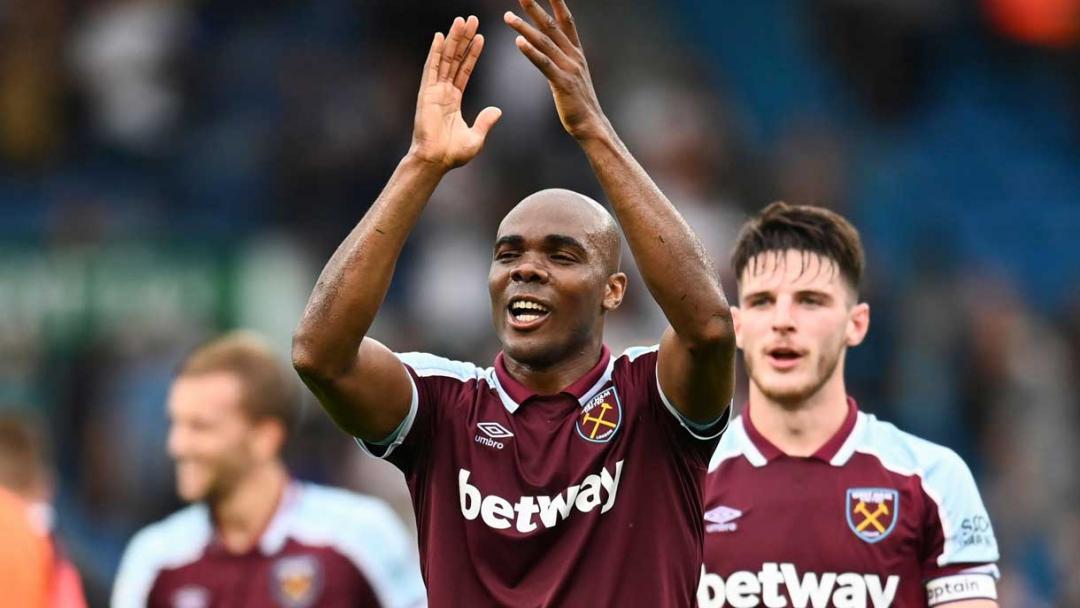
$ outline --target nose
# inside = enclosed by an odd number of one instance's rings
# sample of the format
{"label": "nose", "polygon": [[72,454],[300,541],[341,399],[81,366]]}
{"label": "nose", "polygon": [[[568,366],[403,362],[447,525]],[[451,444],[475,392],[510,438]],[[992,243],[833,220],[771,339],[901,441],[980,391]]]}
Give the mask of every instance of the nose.
{"label": "nose", "polygon": [[175,425],[172,425],[169,430],[167,440],[167,451],[169,456],[174,459],[178,458],[183,454],[186,441],[184,436],[184,432]]}
{"label": "nose", "polygon": [[523,259],[511,270],[511,280],[520,283],[530,283],[535,282],[542,283],[546,283],[549,276],[547,270],[542,266],[531,259]]}
{"label": "nose", "polygon": [[793,302],[788,298],[780,298],[773,307],[772,327],[774,331],[785,333],[794,331],[795,327],[793,315]]}

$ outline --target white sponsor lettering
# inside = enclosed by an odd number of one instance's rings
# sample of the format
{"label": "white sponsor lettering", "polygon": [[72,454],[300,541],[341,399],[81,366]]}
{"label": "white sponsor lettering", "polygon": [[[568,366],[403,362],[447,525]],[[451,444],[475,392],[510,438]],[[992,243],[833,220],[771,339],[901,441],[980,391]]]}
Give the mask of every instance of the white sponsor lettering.
{"label": "white sponsor lettering", "polygon": [[768,608],[785,608],[789,606],[786,595],[792,608],[883,608],[890,606],[896,594],[900,580],[899,575],[889,575],[883,583],[879,575],[851,573],[805,573],[800,576],[794,564],[765,562],[759,572],[739,571],[731,573],[726,580],[719,575],[707,572],[703,567],[697,595],[698,608],[720,608],[726,606],[741,608],[764,606]]}
{"label": "white sponsor lettering", "polygon": [[[600,506],[600,513],[606,513],[614,506],[624,461],[616,462],[614,476],[604,467],[599,474],[588,475],[580,484],[569,486],[566,491],[557,495],[521,496],[515,503],[496,495],[483,496],[477,487],[469,483],[471,471],[459,468],[459,496],[462,515],[468,520],[480,519],[484,524],[496,529],[506,529],[513,525],[519,532],[528,533],[538,529],[534,517],[538,514],[543,527],[550,528],[569,517],[574,509],[587,514]],[[602,496],[606,492],[606,501]]]}
{"label": "white sponsor lettering", "polygon": [[488,446],[493,447],[500,450],[504,448],[504,444],[502,442],[496,441],[488,437],[477,434],[474,439],[476,443]]}

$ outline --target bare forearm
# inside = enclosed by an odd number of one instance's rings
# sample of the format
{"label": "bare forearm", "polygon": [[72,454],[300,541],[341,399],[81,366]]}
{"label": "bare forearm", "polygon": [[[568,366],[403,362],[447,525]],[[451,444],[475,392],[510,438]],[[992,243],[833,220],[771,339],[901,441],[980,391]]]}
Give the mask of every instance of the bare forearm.
{"label": "bare forearm", "polygon": [[727,333],[730,322],[727,303],[706,252],[692,229],[630,153],[608,124],[596,134],[579,140],[600,183],[617,216],[639,270],[650,292],[661,308],[677,334],[686,341],[708,340],[718,332]]}
{"label": "bare forearm", "polygon": [[361,342],[368,331],[387,292],[400,251],[428,200],[446,170],[417,159],[410,155],[402,159],[383,191],[362,219],[339,246],[320,274],[296,332],[294,354],[309,359],[309,365],[341,371],[351,366]]}

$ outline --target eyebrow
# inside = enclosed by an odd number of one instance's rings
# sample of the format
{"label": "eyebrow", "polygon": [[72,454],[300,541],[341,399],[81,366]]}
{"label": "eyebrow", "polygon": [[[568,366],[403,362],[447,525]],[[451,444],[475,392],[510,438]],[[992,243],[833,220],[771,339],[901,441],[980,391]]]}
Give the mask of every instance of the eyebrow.
{"label": "eyebrow", "polygon": [[[795,296],[804,295],[814,295],[823,297],[833,299],[833,295],[823,290],[815,289],[800,289],[795,291]],[[767,289],[742,294],[741,298],[748,300],[756,297],[769,296],[774,295],[775,291]]]}
{"label": "eyebrow", "polygon": [[519,235],[507,235],[499,238],[494,244],[493,249],[497,249],[502,246],[520,247],[524,242],[524,238]]}
{"label": "eyebrow", "polygon": [[[556,234],[550,234],[544,237],[543,242],[546,248],[552,249],[560,247],[564,247],[578,250],[584,254],[588,254],[588,249],[577,239],[568,235]],[[496,240],[493,248],[496,250],[503,246],[516,247],[522,247],[526,240],[520,235],[506,235]]]}

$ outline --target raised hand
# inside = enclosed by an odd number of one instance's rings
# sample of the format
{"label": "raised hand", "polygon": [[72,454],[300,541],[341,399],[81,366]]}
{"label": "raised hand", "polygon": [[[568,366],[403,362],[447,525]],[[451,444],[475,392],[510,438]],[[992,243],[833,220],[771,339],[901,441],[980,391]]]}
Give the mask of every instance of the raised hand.
{"label": "raised hand", "polygon": [[470,128],[461,114],[461,103],[464,92],[484,45],[484,36],[477,34],[478,20],[474,15],[465,20],[457,16],[447,36],[436,33],[426,61],[418,95],[410,155],[448,170],[465,164],[478,154],[483,146],[488,133],[501,116],[501,109],[488,107],[481,111]]}
{"label": "raised hand", "polygon": [[547,77],[561,122],[569,134],[581,141],[601,134],[610,126],[600,107],[573,18],[564,0],[549,0],[555,17],[550,16],[536,0],[519,0],[520,5],[532,20],[532,25],[509,10],[504,14],[504,21],[520,35],[516,39],[517,48]]}

